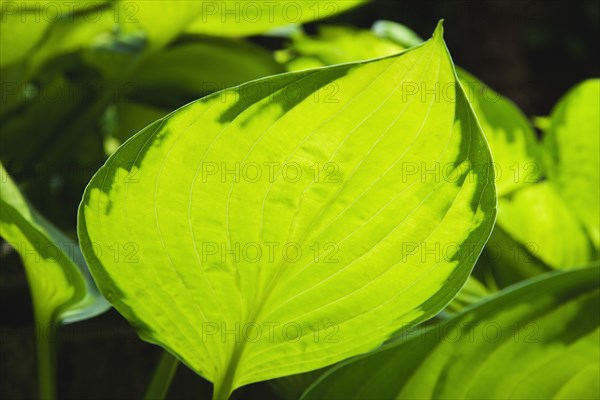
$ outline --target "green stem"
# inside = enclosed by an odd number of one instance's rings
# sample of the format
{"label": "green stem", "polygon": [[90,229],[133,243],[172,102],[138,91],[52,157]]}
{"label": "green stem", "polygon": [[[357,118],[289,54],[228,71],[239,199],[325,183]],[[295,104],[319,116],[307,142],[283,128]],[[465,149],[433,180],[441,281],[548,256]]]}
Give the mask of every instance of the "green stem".
{"label": "green stem", "polygon": [[229,379],[225,379],[224,381],[218,382],[214,384],[214,389],[212,399],[215,400],[228,400],[232,391],[232,381]]}
{"label": "green stem", "polygon": [[177,369],[179,362],[176,358],[166,351],[164,351],[162,355],[149,387],[144,397],[145,400],[161,400],[165,398]]}
{"label": "green stem", "polygon": [[49,400],[54,400],[56,396],[56,347],[57,327],[51,322],[44,319],[36,322],[36,342],[38,361],[38,375],[39,395],[40,399]]}
{"label": "green stem", "polygon": [[243,344],[242,347],[236,346],[230,361],[227,367],[226,373],[222,380],[215,381],[212,400],[228,400],[234,389],[233,386],[235,374],[240,360],[243,348]]}

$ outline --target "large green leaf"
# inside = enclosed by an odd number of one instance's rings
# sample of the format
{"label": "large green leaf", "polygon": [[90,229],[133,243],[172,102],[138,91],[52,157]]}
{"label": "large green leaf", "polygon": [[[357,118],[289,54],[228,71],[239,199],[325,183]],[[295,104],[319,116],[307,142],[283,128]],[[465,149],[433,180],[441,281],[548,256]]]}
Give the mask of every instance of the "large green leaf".
{"label": "large green leaf", "polygon": [[588,268],[544,275],[502,292],[485,302],[443,323],[407,332],[403,342],[385,347],[374,353],[349,361],[327,373],[304,394],[303,399],[575,399],[597,399],[600,395],[599,377],[600,371],[600,289],[600,269],[596,266]]}
{"label": "large green leaf", "polygon": [[[541,147],[529,122],[517,106],[462,69],[456,69],[489,144],[493,155],[498,195],[501,196],[497,229],[504,229],[492,238],[491,258],[482,261],[494,264],[494,274],[501,279],[501,286],[518,277],[522,278],[546,271],[547,267],[560,268],[579,266],[597,258],[576,217],[577,213],[586,221],[591,237],[598,222],[598,165],[599,107],[598,80],[590,80],[574,89],[557,107],[553,114],[550,132],[546,140],[546,146],[553,155],[549,168],[550,182],[537,184],[546,172]],[[314,39],[301,35],[295,36],[293,45],[284,53],[300,55],[287,65],[289,69],[296,69],[311,62],[317,65],[326,65],[360,59],[368,51],[380,56],[386,55],[385,49],[373,44],[383,40],[367,30],[350,31],[346,33],[372,41],[367,51],[362,46],[337,48],[342,31],[330,27]],[[374,26],[373,32],[396,30],[397,24]],[[566,192],[562,199],[556,191]],[[559,137],[560,145],[554,137]]]}
{"label": "large green leaf", "polygon": [[600,247],[600,169],[600,79],[592,79],[583,82],[572,89],[560,100],[551,115],[550,126],[544,138],[544,144],[549,154],[550,160],[548,167],[548,173],[549,177],[581,223],[586,229],[596,247]]}
{"label": "large green leaf", "polygon": [[[199,100],[150,125],[119,148],[90,182],[79,209],[79,238],[86,245],[84,253],[98,285],[112,304],[138,329],[141,338],[163,346],[216,386],[216,398],[226,397],[231,390],[246,384],[316,369],[377,347],[402,326],[429,318],[443,308],[463,285],[491,230],[495,217],[495,189],[488,169],[491,154],[458,82],[439,27],[432,39],[420,47],[386,58],[280,75],[256,81]],[[445,94],[423,96],[414,83],[443,87]],[[129,247],[129,258],[116,260],[107,250],[116,244]],[[235,329],[248,329],[235,337]]]}

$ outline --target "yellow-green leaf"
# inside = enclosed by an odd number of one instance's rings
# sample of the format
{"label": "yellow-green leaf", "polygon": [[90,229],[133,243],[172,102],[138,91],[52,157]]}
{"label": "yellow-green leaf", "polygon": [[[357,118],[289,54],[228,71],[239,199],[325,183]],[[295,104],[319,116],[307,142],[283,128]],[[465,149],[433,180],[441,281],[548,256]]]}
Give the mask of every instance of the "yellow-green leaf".
{"label": "yellow-green leaf", "polygon": [[549,155],[548,172],[549,178],[556,186],[558,191],[587,231],[597,250],[600,246],[600,91],[600,79],[591,79],[581,83],[569,91],[557,104],[550,117],[550,125],[544,138],[544,143]]}
{"label": "yellow-green leaf", "polygon": [[[493,226],[495,215],[495,191],[489,150],[458,81],[439,27],[431,41],[403,53],[385,58],[265,78],[200,99],[151,124],[120,147],[88,185],[79,211],[79,237],[83,244],[95,243],[98,247],[82,246],[94,277],[109,301],[137,328],[141,338],[165,347],[198,373],[215,384],[215,398],[226,398],[233,389],[250,383],[317,369],[375,348],[404,326],[430,318],[442,309],[463,285]],[[129,259],[115,259],[108,250],[117,244],[135,251]],[[426,95],[414,87],[416,81],[445,91]]]}

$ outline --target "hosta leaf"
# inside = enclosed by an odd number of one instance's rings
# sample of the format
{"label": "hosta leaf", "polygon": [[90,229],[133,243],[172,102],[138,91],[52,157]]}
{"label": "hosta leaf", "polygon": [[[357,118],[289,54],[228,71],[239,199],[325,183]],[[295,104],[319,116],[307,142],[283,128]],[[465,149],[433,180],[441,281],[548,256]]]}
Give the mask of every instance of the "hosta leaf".
{"label": "hosta leaf", "polygon": [[105,311],[109,305],[101,296],[92,281],[79,249],[73,241],[65,236],[33,209],[22,196],[18,189],[0,163],[0,204],[1,208],[0,219],[0,234],[22,257],[30,286],[36,319],[42,323],[51,324],[67,323],[90,318]]}
{"label": "hosta leaf", "polygon": [[[160,344],[216,385],[216,398],[227,397],[231,389],[250,383],[317,369],[378,346],[403,325],[427,319],[443,308],[463,285],[490,232],[495,218],[495,190],[489,173],[490,153],[456,77],[439,28],[431,41],[404,53],[381,59],[275,76],[220,92],[190,104],[145,128],[121,147],[89,183],[80,208],[79,232],[83,247],[95,278],[107,298],[138,330],[143,339]],[[446,97],[425,96],[413,90],[416,82],[444,89]],[[128,255],[116,260],[110,246],[120,246]]]}
{"label": "hosta leaf", "polygon": [[[525,115],[508,99],[497,93],[466,71],[457,68],[458,75],[476,114],[489,144],[493,155],[498,195],[502,196],[518,188],[538,181],[542,175],[543,169],[540,152],[540,146],[537,141],[535,133]],[[293,42],[288,48],[277,53],[277,57],[291,71],[320,66],[329,65],[389,55],[403,49],[396,42],[408,47],[423,41],[405,26],[388,21],[379,21],[373,27],[372,31],[334,26],[321,26],[318,35],[313,37],[300,34],[293,37]]]}
{"label": "hosta leaf", "polygon": [[163,117],[170,112],[164,109],[136,103],[129,101],[123,101],[108,110],[106,118],[105,131],[106,136],[104,145],[107,156],[112,154],[116,149],[120,145],[133,135],[154,121]]}
{"label": "hosta leaf", "polygon": [[550,125],[544,138],[544,144],[549,153],[550,161],[548,167],[548,174],[550,179],[556,186],[558,191],[586,229],[596,247],[600,247],[600,185],[600,79],[592,79],[584,82],[569,91],[559,102],[551,114]]}
{"label": "hosta leaf", "polygon": [[270,53],[261,47],[239,39],[204,37],[195,37],[194,41],[178,44],[149,55],[142,61],[134,65],[138,56],[134,53],[121,53],[112,49],[95,49],[82,54],[86,63],[99,71],[108,81],[117,81],[125,69],[134,67],[134,70],[123,84],[123,94],[137,102],[174,109],[190,101],[204,95],[262,77],[283,72],[283,68],[275,61]]}
{"label": "hosta leaf", "polygon": [[132,96],[148,102],[160,100],[164,103],[174,97],[193,96],[187,100],[192,99],[263,77],[283,72],[283,68],[274,60],[270,53],[258,46],[239,40],[216,38],[203,38],[191,43],[186,43],[167,49],[148,58],[130,80],[133,91]]}
{"label": "hosta leaf", "polygon": [[319,34],[314,37],[299,33],[292,37],[293,41],[286,50],[278,51],[275,55],[279,61],[286,64],[287,69],[292,71],[315,67],[367,59],[395,54],[405,49],[390,40],[379,37],[370,31],[348,27],[323,25],[319,29]]}
{"label": "hosta leaf", "polygon": [[263,33],[277,27],[293,24],[300,24],[316,20],[330,18],[339,13],[366,3],[366,0],[345,0],[341,1],[317,0],[298,1],[280,0],[268,2],[258,2],[246,0],[233,3],[226,1],[203,1],[201,5],[200,15],[187,27],[187,32],[224,36],[236,37],[253,35]]}
{"label": "hosta leaf", "polygon": [[491,149],[495,165],[498,195],[502,196],[520,187],[537,182],[541,176],[543,169],[539,146],[534,132],[528,120],[518,107],[509,100],[494,91],[464,70],[458,68],[458,74],[483,130]]}
{"label": "hosta leaf", "polygon": [[[50,22],[46,19],[42,19],[38,22],[34,22],[35,16],[25,14],[25,18],[21,11],[7,12],[3,9],[0,26],[0,66],[3,67],[21,61],[39,42],[44,36],[44,34],[50,25]],[[22,22],[24,18],[32,22],[27,24]]]}
{"label": "hosta leaf", "polygon": [[471,276],[452,302],[448,305],[444,311],[447,313],[455,313],[472,304],[476,303],[486,297],[490,294],[489,290],[478,280],[475,277]]}
{"label": "hosta leaf", "polygon": [[[523,243],[518,242],[502,229],[498,221],[474,269],[473,275],[478,277],[488,288],[493,289],[504,288],[514,284],[522,280],[530,278],[553,269],[536,256],[540,252],[538,243],[528,240]],[[518,222],[518,220],[513,220],[513,222]]]}
{"label": "hosta leaf", "polygon": [[393,21],[383,20],[378,20],[373,25],[371,29],[377,36],[388,39],[401,46],[406,48],[418,45],[424,40],[408,27]]}
{"label": "hosta leaf", "polygon": [[27,2],[20,2],[8,1],[1,5],[2,13],[0,27],[0,63],[2,67],[24,61],[28,72],[35,72],[46,62],[56,56],[75,51],[83,47],[92,45],[95,39],[104,34],[108,35],[114,23],[114,14],[103,8],[104,0],[91,3],[63,1],[39,2],[33,2],[28,6]]}
{"label": "hosta leaf", "polygon": [[524,187],[506,198],[500,198],[498,205],[498,222],[496,229],[502,229],[518,242],[526,246],[531,254],[553,268],[564,268],[584,265],[593,258],[593,248],[584,229],[579,223],[571,208],[566,204],[550,182],[546,181]]}
{"label": "hosta leaf", "polygon": [[[61,76],[57,76],[46,84],[38,86],[30,86],[23,90],[36,95],[26,106],[21,107],[18,112],[12,114],[8,117],[2,119],[0,125],[0,140],[2,144],[0,151],[1,160],[7,163],[11,161],[28,162],[35,159],[35,155],[40,153],[50,141],[56,138],[58,132],[71,117],[75,113],[80,112],[83,106],[89,101],[84,90],[72,91],[70,96],[58,95],[54,93],[65,94],[74,83]],[[21,90],[12,82],[7,86],[8,90]],[[23,145],[25,136],[33,140],[27,146]]]}
{"label": "hosta leaf", "polygon": [[328,368],[323,369],[315,370],[300,374],[287,376],[269,381],[270,387],[277,396],[278,399],[285,400],[295,400],[299,398],[305,390],[315,382]]}
{"label": "hosta leaf", "polygon": [[599,268],[593,267],[544,275],[499,293],[489,300],[445,322],[407,333],[403,342],[385,347],[376,352],[347,362],[328,372],[304,394],[303,399],[547,399],[597,399],[600,395],[598,375],[600,371],[600,311]]}
{"label": "hosta leaf", "polygon": [[[599,80],[589,80],[577,86],[556,106],[551,118],[546,121],[545,147],[548,158],[545,169],[549,178],[545,181],[533,184],[526,182],[514,191],[501,197],[499,201],[498,223],[480,262],[490,264],[499,286],[505,286],[526,277],[532,276],[549,268],[567,268],[580,266],[598,258],[597,244],[594,250],[594,226],[597,226],[598,192],[598,122],[600,118],[598,108]],[[499,151],[492,136],[491,147],[496,161],[502,168],[503,162],[495,156]],[[487,137],[491,138],[484,119],[477,113]],[[512,147],[513,152],[518,153],[517,147]]]}
{"label": "hosta leaf", "polygon": [[330,17],[340,12],[357,6],[364,2],[359,0],[337,1],[323,1],[319,0],[298,2],[283,0],[268,2],[242,1],[235,2],[225,1],[185,1],[177,2],[162,0],[143,2],[133,2],[122,0],[114,4],[119,16],[119,26],[126,33],[142,32],[147,40],[149,50],[160,48],[184,32],[198,34],[231,37],[240,37],[263,33],[273,28],[293,23],[297,24]]}
{"label": "hosta leaf", "polygon": [[[598,156],[599,114],[598,107],[599,87],[598,80],[590,80],[576,87],[556,106],[551,118],[537,119],[537,125],[544,125],[546,152],[535,158],[537,146],[530,146],[529,134],[519,136],[524,146],[515,146],[520,140],[506,141],[502,130],[510,125],[505,121],[518,121],[517,114],[512,118],[496,119],[489,129],[485,111],[481,111],[474,102],[474,108],[490,143],[495,162],[504,173],[508,166],[515,180],[504,187],[515,190],[502,192],[502,178],[499,191],[503,195],[499,200],[498,223],[475,270],[490,270],[498,287],[503,287],[546,271],[550,268],[567,268],[578,267],[598,258],[598,250],[594,248],[594,231],[598,218]],[[535,169],[543,170],[549,176],[545,182],[532,183],[538,179]],[[540,160],[544,155],[547,159],[544,168],[530,168],[534,165],[541,165]],[[528,166],[529,172],[524,176],[525,168],[516,168],[505,163],[513,161],[515,166]],[[527,180],[518,183],[517,177]],[[498,130],[501,134],[489,134]],[[493,144],[499,139],[498,145]]]}
{"label": "hosta leaf", "polygon": [[109,303],[102,297],[91,279],[80,250],[75,242],[65,236],[30,206],[0,163],[0,235],[21,257],[29,284],[33,307],[36,338],[39,398],[55,398],[56,350],[57,342],[56,335],[59,325],[91,318],[109,309]]}

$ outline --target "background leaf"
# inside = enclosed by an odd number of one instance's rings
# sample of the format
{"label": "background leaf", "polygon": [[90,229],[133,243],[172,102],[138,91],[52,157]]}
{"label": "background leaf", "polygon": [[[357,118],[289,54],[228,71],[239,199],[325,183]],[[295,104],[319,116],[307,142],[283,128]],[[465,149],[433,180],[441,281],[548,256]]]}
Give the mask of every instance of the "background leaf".
{"label": "background leaf", "polygon": [[415,46],[424,41],[419,35],[406,26],[393,21],[383,20],[379,20],[374,23],[371,29],[376,35],[390,40],[403,47],[407,48]]}
{"label": "background leaf", "polygon": [[600,340],[599,301],[600,269],[593,267],[543,275],[509,289],[445,322],[428,327],[408,331],[403,342],[385,347],[374,353],[351,360],[328,372],[304,394],[303,399],[371,399],[375,398],[414,399],[458,398],[463,399],[521,399],[525,398],[592,399],[600,397],[598,375],[600,369],[598,341]]}
{"label": "background leaf", "polygon": [[600,195],[600,79],[591,79],[581,83],[572,89],[560,100],[551,114],[550,125],[544,138],[544,144],[549,156],[548,172],[549,178],[556,186],[559,192],[581,223],[586,229],[596,248],[600,248],[600,205],[598,201]]}
{"label": "background leaf", "polygon": [[[547,179],[536,183],[524,182],[514,191],[499,198],[498,223],[487,248],[494,246],[492,257],[484,256],[481,263],[491,263],[500,286],[513,283],[524,277],[530,277],[549,268],[569,268],[581,266],[598,259],[598,249],[594,233],[598,225],[598,179],[599,157],[598,146],[600,111],[598,105],[600,94],[600,80],[590,80],[576,86],[559,102],[548,121],[540,160],[544,159]],[[507,125],[499,120],[495,126]],[[517,148],[510,147],[511,152],[517,153]],[[493,155],[497,147],[492,146]]]}
{"label": "background leaf", "polygon": [[274,60],[270,53],[258,46],[238,40],[206,37],[208,38],[197,38],[192,42],[187,42],[164,50],[147,58],[129,80],[132,89],[129,97],[150,104],[176,109],[178,104],[183,104],[208,94],[263,77],[283,72],[283,68]]}
{"label": "background leaf", "polygon": [[471,103],[490,146],[496,169],[496,183],[500,197],[520,187],[537,182],[543,175],[543,165],[540,148],[536,135],[530,123],[526,117],[515,104],[505,97],[497,93],[466,71],[458,69],[458,75]]}
{"label": "background leaf", "polygon": [[1,193],[0,198],[2,209],[0,224],[0,234],[22,257],[30,284],[36,318],[54,324],[67,323],[90,318],[107,310],[109,305],[99,293],[92,281],[76,242],[66,237],[33,209],[22,196],[3,166],[0,163],[1,181]]}
{"label": "background leaf", "polygon": [[568,206],[564,202],[553,185],[549,182],[542,182],[522,188],[511,196],[499,199],[498,210],[498,227],[503,229],[516,241],[525,245],[531,254],[553,268],[565,268],[584,265],[593,258],[593,247],[584,229],[579,223]]}
{"label": "background leaf", "polygon": [[301,32],[292,35],[292,41],[287,48],[276,53],[276,57],[280,62],[285,63],[287,69],[291,71],[362,60],[396,54],[405,49],[392,41],[378,36],[370,31],[366,30],[340,26],[321,25],[317,36],[308,36]]}
{"label": "background leaf", "polygon": [[185,30],[189,33],[195,33],[235,37],[254,35],[278,27],[293,24],[302,24],[310,21],[330,18],[339,13],[367,2],[362,0],[324,1],[317,0],[300,2],[284,0],[279,1],[269,2],[242,1],[232,4],[225,1],[205,1],[201,6],[201,12],[197,17]]}
{"label": "background leaf", "polygon": [[55,382],[56,368],[55,361],[57,340],[56,332],[59,325],[88,319],[100,314],[109,309],[109,304],[100,294],[92,281],[80,251],[76,243],[66,237],[32,208],[22,196],[0,162],[0,234],[5,241],[17,251],[21,257],[29,284],[34,312],[38,371],[38,388],[40,398],[55,398],[56,394]]}

